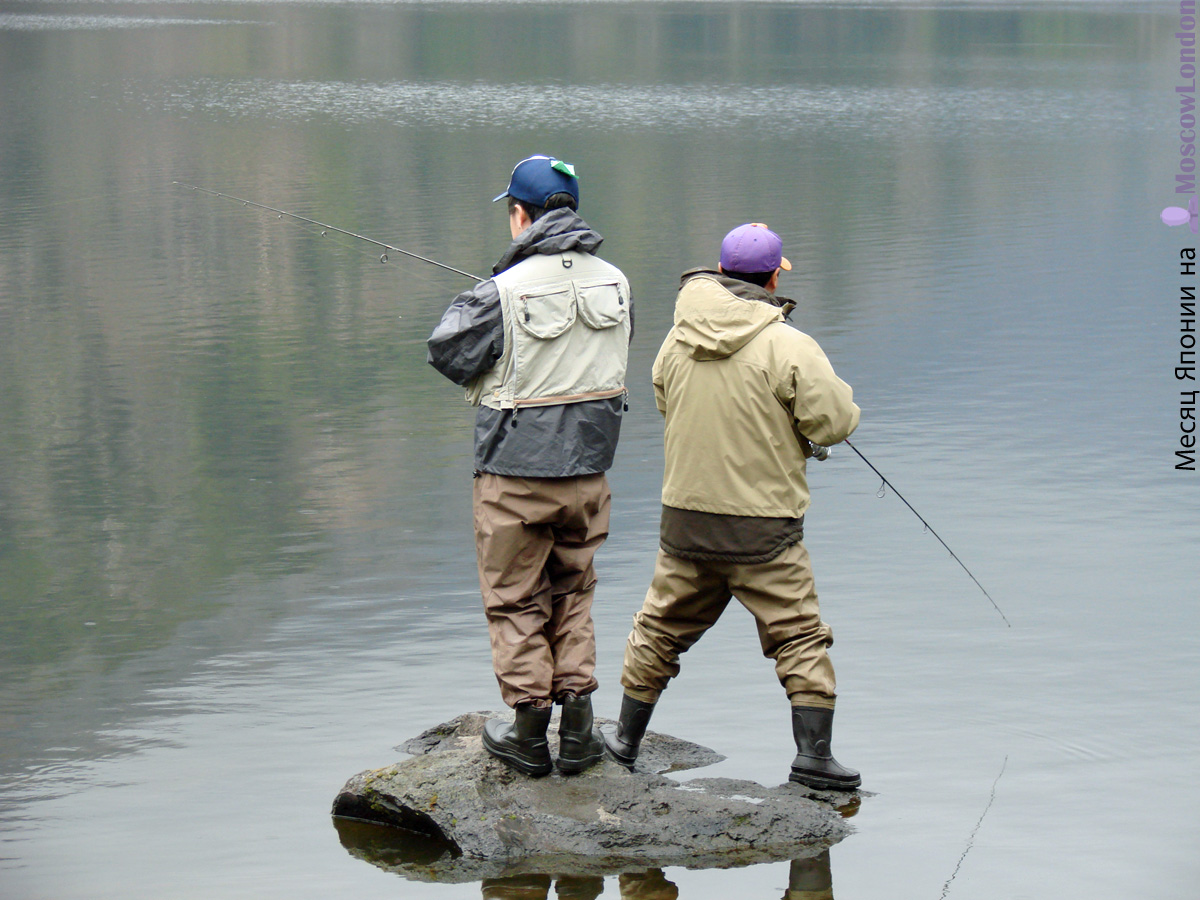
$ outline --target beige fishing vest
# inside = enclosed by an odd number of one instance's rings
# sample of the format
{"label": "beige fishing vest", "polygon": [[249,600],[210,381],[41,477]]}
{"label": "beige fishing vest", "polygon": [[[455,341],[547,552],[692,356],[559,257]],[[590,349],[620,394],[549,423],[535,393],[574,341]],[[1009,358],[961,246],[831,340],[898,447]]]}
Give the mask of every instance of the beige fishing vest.
{"label": "beige fishing vest", "polygon": [[627,279],[617,268],[589,254],[571,251],[534,255],[494,277],[501,299],[504,327],[504,353],[494,366],[466,386],[467,401],[497,409],[564,404],[623,395],[628,346],[631,332],[630,291]]}

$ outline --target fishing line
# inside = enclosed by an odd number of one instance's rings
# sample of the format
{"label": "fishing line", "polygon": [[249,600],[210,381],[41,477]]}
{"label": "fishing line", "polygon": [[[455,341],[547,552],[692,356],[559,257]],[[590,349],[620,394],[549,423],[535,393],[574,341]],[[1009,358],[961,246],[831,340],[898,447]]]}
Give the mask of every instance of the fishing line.
{"label": "fishing line", "polygon": [[174,185],[232,201],[250,207],[274,213],[280,217],[287,217],[295,221],[319,228],[321,236],[328,236],[326,232],[333,232],[373,244],[384,251],[379,258],[381,263],[388,263],[388,253],[393,252],[469,278],[479,283],[486,279],[454,267],[389,244],[307,217],[242,198],[196,186],[175,181]]}
{"label": "fishing line", "polygon": [[925,529],[936,538],[985,595],[991,604],[1001,616],[1007,626],[1011,628],[1010,622],[991,596],[974,575],[928,522],[907,500],[894,486],[847,438],[844,443],[852,449],[881,480],[882,484],[877,496],[881,498],[885,495],[885,487],[889,487],[897,496],[923,524]]}
{"label": "fishing line", "polygon": [[1001,769],[993,784],[989,800],[968,839],[967,845],[960,857],[953,872],[944,884],[940,900],[945,900],[951,884],[957,875],[967,855],[973,847],[974,840],[984,819],[994,802],[998,783],[1006,768],[1008,758],[1006,755]]}

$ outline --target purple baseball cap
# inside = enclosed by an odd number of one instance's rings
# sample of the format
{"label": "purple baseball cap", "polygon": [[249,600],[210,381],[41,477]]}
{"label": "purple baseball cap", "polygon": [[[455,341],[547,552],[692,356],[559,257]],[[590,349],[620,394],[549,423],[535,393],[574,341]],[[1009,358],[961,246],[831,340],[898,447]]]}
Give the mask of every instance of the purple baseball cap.
{"label": "purple baseball cap", "polygon": [[773,271],[780,268],[790,271],[793,266],[782,254],[782,239],[763,223],[748,223],[735,228],[726,235],[722,242],[720,264],[725,271],[751,274]]}
{"label": "purple baseball cap", "polygon": [[494,198],[493,202],[509,197],[543,208],[549,197],[556,193],[564,192],[573,196],[578,206],[579,200],[578,180],[573,165],[545,155],[535,155],[521,161],[514,167],[507,190]]}

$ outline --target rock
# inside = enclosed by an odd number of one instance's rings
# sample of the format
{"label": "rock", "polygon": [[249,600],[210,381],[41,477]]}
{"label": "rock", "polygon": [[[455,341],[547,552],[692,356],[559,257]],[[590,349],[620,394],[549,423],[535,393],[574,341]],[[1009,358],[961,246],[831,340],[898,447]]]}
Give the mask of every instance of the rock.
{"label": "rock", "polygon": [[[714,751],[670,736],[647,732],[634,773],[607,759],[580,774],[532,779],[514,771],[485,752],[479,739],[485,721],[503,713],[471,712],[427,731],[402,746],[413,758],[351,777],[335,800],[332,811],[344,844],[354,854],[418,880],[461,882],[525,872],[613,873],[651,866],[721,867],[810,856],[844,837],[851,828],[835,805],[857,803],[856,795],[818,792],[790,783],[768,788],[749,781],[715,778],[676,782],[664,774],[709,765],[724,759]],[[405,829],[407,834],[388,832],[355,823],[372,823]],[[557,720],[550,728],[551,752],[557,751]]]}

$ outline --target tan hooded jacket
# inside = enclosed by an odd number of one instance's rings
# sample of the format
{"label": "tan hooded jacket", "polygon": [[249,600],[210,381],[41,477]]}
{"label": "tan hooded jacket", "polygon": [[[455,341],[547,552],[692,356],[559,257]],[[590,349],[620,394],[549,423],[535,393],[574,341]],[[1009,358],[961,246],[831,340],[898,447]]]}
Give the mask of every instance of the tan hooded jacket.
{"label": "tan hooded jacket", "polygon": [[844,440],[856,429],[860,414],[850,387],[838,377],[816,340],[790,326],[768,292],[706,269],[685,273],[676,304],[674,323],[652,367],[657,406],[665,417],[665,466],[662,502],[666,507],[735,516],[797,518],[810,504],[806,473],[807,442],[828,446]]}

